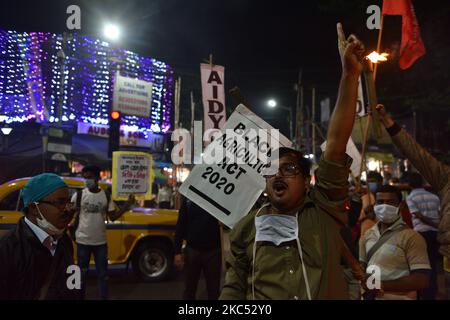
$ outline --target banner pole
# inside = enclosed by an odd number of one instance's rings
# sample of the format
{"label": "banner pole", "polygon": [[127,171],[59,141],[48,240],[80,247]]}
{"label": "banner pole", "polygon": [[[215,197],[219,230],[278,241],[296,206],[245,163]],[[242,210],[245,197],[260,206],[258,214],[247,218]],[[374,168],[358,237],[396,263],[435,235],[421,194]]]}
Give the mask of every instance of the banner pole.
{"label": "banner pole", "polygon": [[242,104],[246,106],[249,110],[253,110],[252,109],[251,105],[250,105],[242,94],[239,88],[237,87],[233,87],[229,92],[237,105]]}
{"label": "banner pole", "polygon": [[[380,53],[381,43],[382,36],[384,23],[384,15],[381,16],[380,28],[378,36],[377,47],[377,53]],[[375,64],[373,74],[374,82],[376,79],[378,64]]]}
{"label": "banner pole", "polygon": [[[361,178],[361,174],[364,170],[366,166],[366,158],[365,160],[368,138],[369,132],[372,120],[373,115],[376,118],[374,119],[375,122],[377,138],[381,136],[381,129],[379,123],[378,117],[375,109],[377,102],[375,90],[375,82],[377,73],[378,63],[375,63],[375,65],[373,68],[373,72],[364,72],[366,88],[369,102],[369,107],[368,118],[364,132],[362,144],[362,151],[361,158],[362,158],[360,170],[360,180]],[[380,28],[378,36],[377,45],[377,52],[379,53],[381,47],[381,43],[384,24],[384,15],[381,16]],[[371,62],[366,63],[371,70]],[[372,73],[372,76],[369,78],[367,73]],[[373,102],[376,105],[372,105]]]}

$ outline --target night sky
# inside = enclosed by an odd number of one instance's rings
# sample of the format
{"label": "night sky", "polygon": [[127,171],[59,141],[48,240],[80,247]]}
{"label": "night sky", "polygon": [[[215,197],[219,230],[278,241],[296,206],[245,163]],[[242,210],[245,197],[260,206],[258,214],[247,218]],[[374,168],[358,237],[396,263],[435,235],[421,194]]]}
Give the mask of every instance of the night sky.
{"label": "night sky", "polygon": [[[378,32],[366,29],[366,7],[371,4],[381,5],[381,0],[344,1],[340,0],[305,1],[217,0],[178,0],[64,1],[38,1],[30,2],[15,0],[1,3],[0,28],[21,31],[41,31],[61,33],[66,30],[65,22],[67,18],[66,9],[72,3],[81,7],[81,34],[102,38],[103,21],[115,21],[122,27],[123,35],[118,45],[143,55],[157,58],[173,66],[176,74],[182,76],[182,121],[189,122],[189,91],[193,89],[197,100],[201,100],[200,87],[199,64],[212,53],[215,63],[224,65],[226,69],[225,78],[227,90],[238,85],[258,114],[287,134],[287,126],[283,124],[283,116],[267,109],[265,102],[270,98],[278,100],[280,104],[295,107],[297,93],[293,90],[299,71],[302,67],[302,81],[305,87],[305,103],[310,105],[310,88],[317,87],[318,100],[329,95],[334,103],[340,71],[340,64],[336,47],[336,22],[341,21],[347,34],[353,32],[360,36],[368,48],[375,49]],[[448,98],[448,73],[450,66],[443,54],[450,53],[448,1],[431,1],[415,0],[414,4],[422,31],[422,36],[428,53],[409,70],[401,72],[394,61],[379,69],[379,96],[393,100],[397,106],[409,104],[404,99],[397,101],[395,97],[400,94],[404,97],[422,92],[424,98],[435,92],[446,92],[443,97],[437,95],[436,99],[449,109],[444,100]],[[400,41],[400,18],[388,17],[382,47],[389,51]],[[229,112],[236,106],[228,94],[227,105]],[[422,83],[437,83],[433,88],[424,87]],[[202,110],[197,110],[197,121],[202,117]],[[436,75],[438,65],[441,71]]]}

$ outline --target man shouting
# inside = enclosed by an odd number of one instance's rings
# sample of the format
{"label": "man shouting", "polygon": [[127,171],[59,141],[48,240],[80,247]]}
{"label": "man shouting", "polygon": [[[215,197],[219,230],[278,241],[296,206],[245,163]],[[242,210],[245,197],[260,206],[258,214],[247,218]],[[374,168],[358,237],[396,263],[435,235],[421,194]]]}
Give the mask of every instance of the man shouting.
{"label": "man shouting", "polygon": [[315,173],[316,181],[315,187],[309,190],[310,176],[310,165],[300,152],[286,148],[279,149],[278,172],[266,173],[266,185],[269,201],[265,206],[243,218],[234,228],[230,235],[231,247],[231,256],[221,299],[348,299],[348,291],[340,264],[342,243],[339,232],[340,224],[345,222],[346,213],[344,203],[348,193],[348,178],[351,159],[345,152],[347,143],[353,128],[357,96],[358,80],[363,68],[364,46],[353,34],[346,40],[341,24],[337,24],[338,43],[342,66],[342,71],[337,102],[328,128],[326,149],[319,162],[319,167]]}

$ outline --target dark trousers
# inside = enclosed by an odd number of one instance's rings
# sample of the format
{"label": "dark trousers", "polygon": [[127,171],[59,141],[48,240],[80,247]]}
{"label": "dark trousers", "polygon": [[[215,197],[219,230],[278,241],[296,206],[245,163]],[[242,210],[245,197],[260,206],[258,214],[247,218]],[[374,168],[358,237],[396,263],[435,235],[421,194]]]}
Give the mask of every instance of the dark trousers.
{"label": "dark trousers", "polygon": [[205,278],[208,296],[208,300],[218,300],[220,293],[221,269],[221,250],[219,249],[200,251],[187,246],[185,253],[185,290],[183,295],[183,299],[188,300],[196,300],[196,293],[200,275],[202,271]]}
{"label": "dark trousers", "polygon": [[427,251],[430,263],[431,270],[430,277],[429,287],[425,289],[419,291],[419,299],[424,300],[435,300],[438,289],[437,280],[437,263],[439,258],[439,254],[438,250],[439,246],[437,239],[437,231],[427,231],[425,232],[419,232],[425,240],[427,245]]}
{"label": "dark trousers", "polygon": [[446,272],[445,270],[444,274],[445,280],[445,287],[446,299],[449,300],[450,300],[450,272]]}
{"label": "dark trousers", "polygon": [[159,203],[159,207],[162,209],[170,209],[170,202],[168,201],[163,201]]}
{"label": "dark trousers", "polygon": [[85,245],[77,243],[77,263],[81,270],[82,274],[82,290],[83,298],[85,297],[86,289],[86,284],[87,276],[91,254],[95,255],[94,256],[95,263],[100,293],[100,297],[105,300],[108,299],[108,282],[107,269],[108,265],[107,250],[107,245]]}

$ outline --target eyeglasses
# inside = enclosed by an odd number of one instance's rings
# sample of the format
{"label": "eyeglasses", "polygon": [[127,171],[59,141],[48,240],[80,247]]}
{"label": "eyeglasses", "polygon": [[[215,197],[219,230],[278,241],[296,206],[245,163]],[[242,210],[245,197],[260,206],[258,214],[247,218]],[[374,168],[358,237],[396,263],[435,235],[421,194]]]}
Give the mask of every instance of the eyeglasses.
{"label": "eyeglasses", "polygon": [[70,207],[68,206],[71,206],[71,202],[66,200],[50,201],[49,201],[42,200],[37,202],[40,204],[46,204],[51,205],[60,209],[60,208],[64,208],[63,209]]}
{"label": "eyeglasses", "polygon": [[[300,172],[300,168],[298,165],[291,163],[286,163],[279,166],[278,171],[281,175],[281,176],[288,177],[298,175]],[[273,172],[270,173],[268,172],[262,175],[267,179],[273,177],[277,174],[272,171],[273,170],[269,170]]]}

